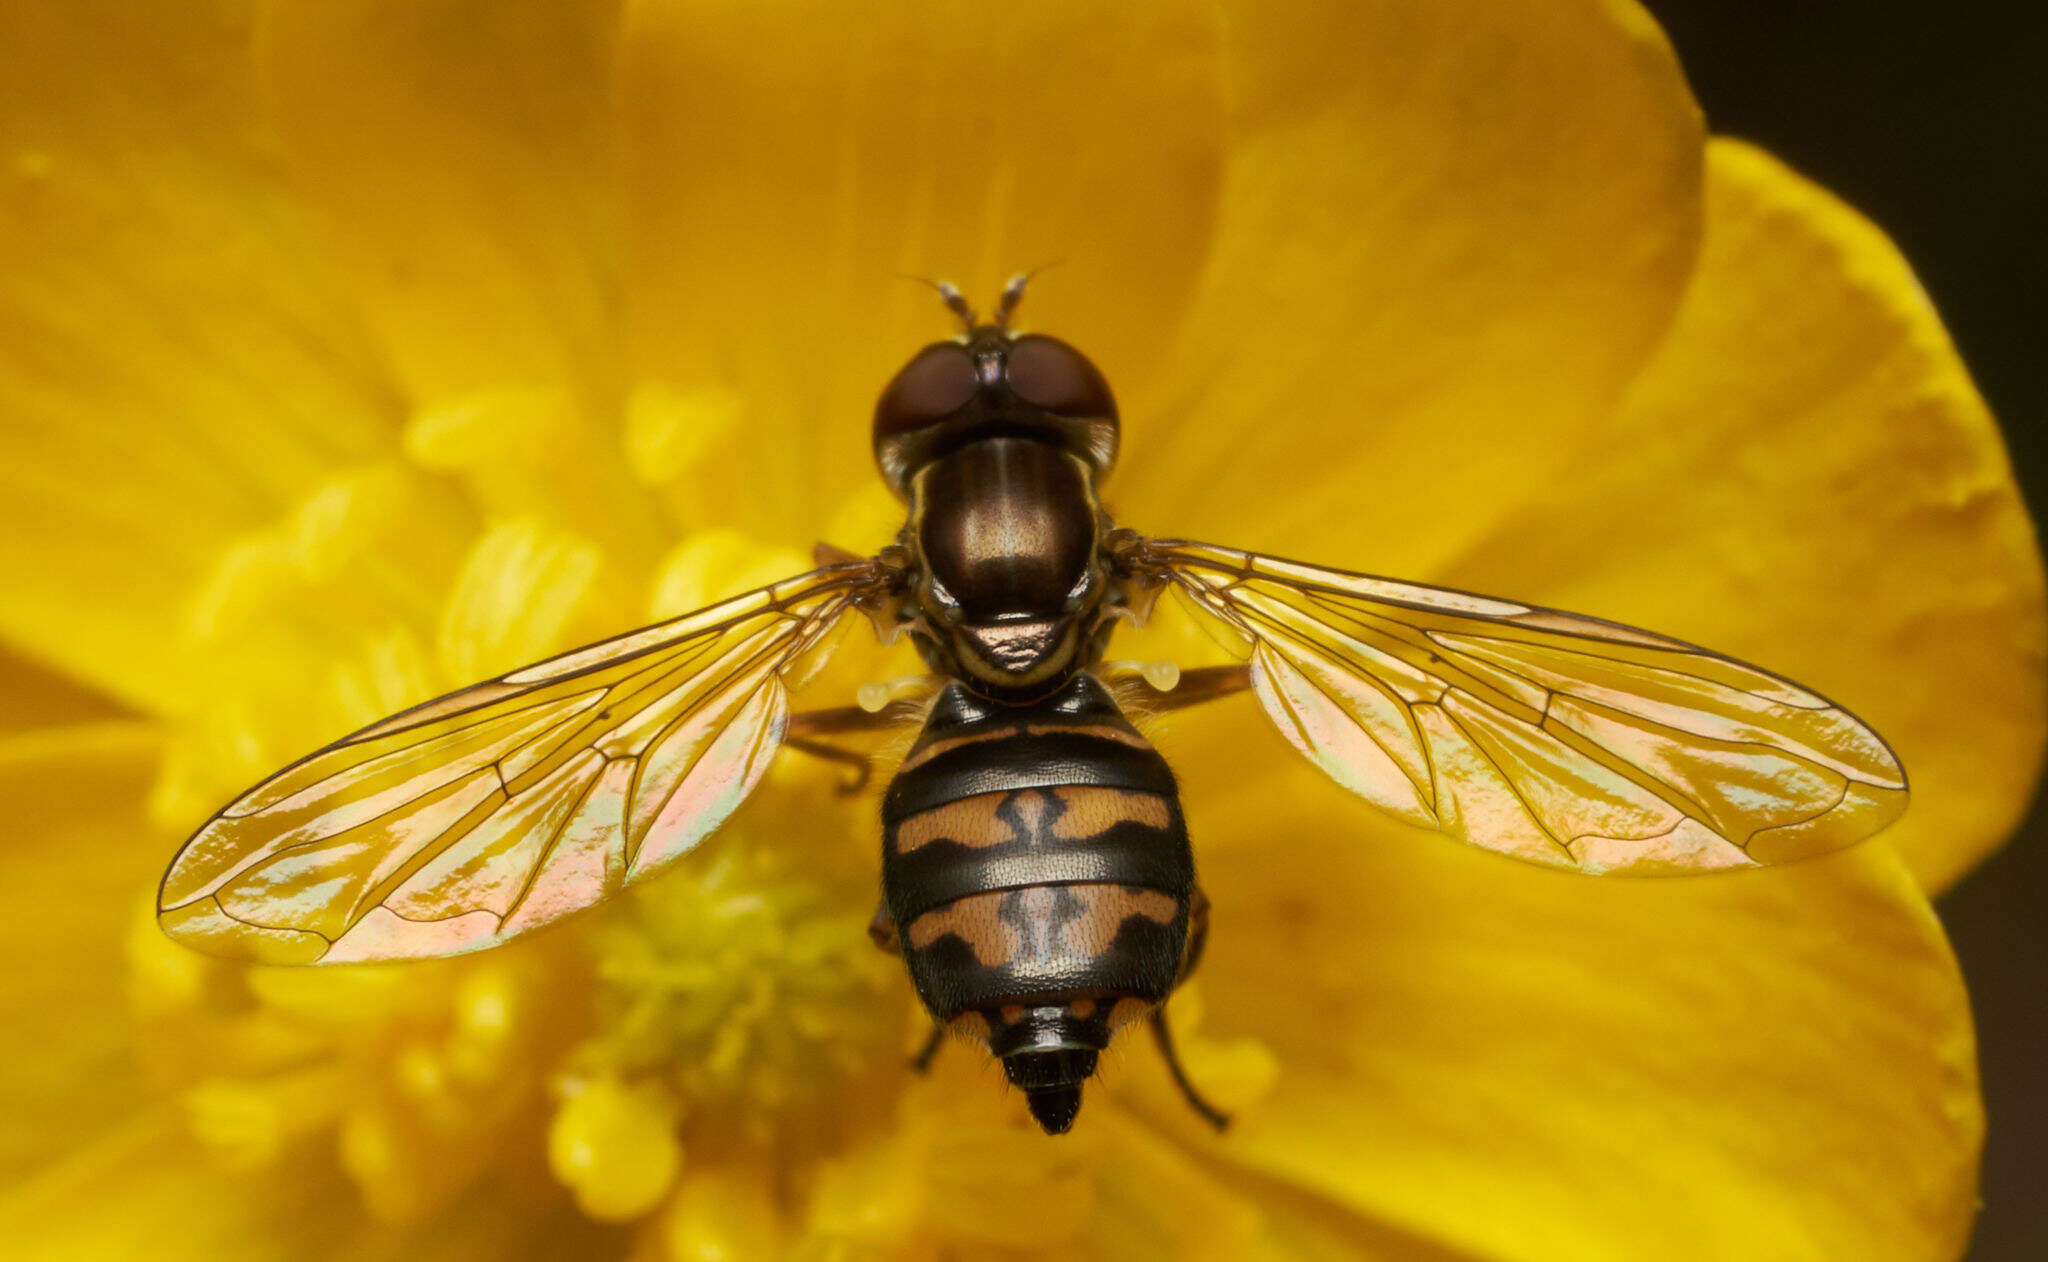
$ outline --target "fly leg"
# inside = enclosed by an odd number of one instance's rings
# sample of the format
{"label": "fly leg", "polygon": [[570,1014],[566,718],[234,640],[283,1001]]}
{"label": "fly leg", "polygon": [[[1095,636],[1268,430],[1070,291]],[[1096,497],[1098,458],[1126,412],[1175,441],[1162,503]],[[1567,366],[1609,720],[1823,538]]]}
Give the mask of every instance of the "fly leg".
{"label": "fly leg", "polygon": [[821,568],[842,563],[866,560],[861,554],[845,549],[826,541],[819,541],[813,546],[813,563]]}
{"label": "fly leg", "polygon": [[837,763],[850,769],[848,777],[840,783],[838,791],[843,795],[856,795],[866,786],[871,777],[872,761],[869,757],[828,743],[798,736],[785,736],[783,744],[787,747],[823,760]]}
{"label": "fly leg", "polygon": [[[1151,1012],[1147,1023],[1174,1082],[1191,1108],[1219,1132],[1226,1130],[1232,1118],[1208,1102],[1192,1084],[1178,1058],[1162,1004]],[[1186,978],[1198,964],[1206,944],[1210,906],[1207,896],[1198,888],[1193,893],[1190,909],[1189,939],[1176,983]]]}
{"label": "fly leg", "polygon": [[[902,949],[894,918],[886,902],[879,903],[868,927],[868,934],[877,947],[887,953],[900,956]],[[920,1076],[926,1073],[944,1041],[945,1027],[935,1023],[926,1041],[909,1062],[911,1069]]]}
{"label": "fly leg", "polygon": [[[840,785],[842,795],[858,794],[871,780],[873,757],[818,738],[823,735],[883,732],[901,722],[910,708],[899,705],[904,680],[880,687],[882,691],[873,703],[803,712],[791,717],[782,743],[803,753],[852,768],[850,778]],[[860,554],[822,540],[813,545],[813,561],[820,568],[869,560]],[[865,703],[868,691],[879,686],[870,684],[862,688],[862,699]]]}
{"label": "fly leg", "polygon": [[1148,687],[1131,701],[1146,716],[1166,713],[1234,695],[1251,687],[1249,667],[1242,665],[1212,666],[1181,670],[1169,662],[1128,662],[1104,662],[1093,669],[1099,677],[1120,682],[1133,679],[1142,680]]}
{"label": "fly leg", "polygon": [[922,1075],[928,1072],[932,1062],[943,1044],[945,1036],[945,1028],[935,1023],[926,1041],[910,1062],[910,1066],[915,1073]]}
{"label": "fly leg", "polygon": [[1177,1057],[1163,1008],[1153,1009],[1147,1022],[1175,1083],[1192,1109],[1220,1133],[1227,1129],[1231,1121],[1231,1116],[1212,1105],[1193,1087]]}
{"label": "fly leg", "polygon": [[1174,687],[1150,698],[1148,708],[1156,714],[1184,708],[1233,695],[1250,687],[1250,670],[1246,665],[1200,667],[1181,671]]}
{"label": "fly leg", "polygon": [[[1179,672],[1173,687],[1153,692],[1144,702],[1151,713],[1160,714],[1231,696],[1250,688],[1250,670],[1244,664],[1195,668]],[[1147,1022],[1173,1080],[1191,1108],[1219,1132],[1226,1130],[1232,1117],[1207,1101],[1191,1082],[1178,1058],[1163,1004],[1152,1011]],[[1189,938],[1175,985],[1192,973],[1202,958],[1208,932],[1210,902],[1199,887],[1193,891],[1190,908]]]}
{"label": "fly leg", "polygon": [[858,706],[837,707],[796,713],[790,717],[783,741],[786,747],[850,768],[849,778],[840,784],[840,793],[854,795],[864,789],[871,778],[873,759],[871,755],[848,749],[822,737],[885,732],[898,726],[915,708],[907,704],[892,703],[874,712]]}
{"label": "fly leg", "polygon": [[868,935],[878,949],[888,954],[900,956],[902,952],[895,921],[887,903],[883,901],[878,904],[867,929]]}

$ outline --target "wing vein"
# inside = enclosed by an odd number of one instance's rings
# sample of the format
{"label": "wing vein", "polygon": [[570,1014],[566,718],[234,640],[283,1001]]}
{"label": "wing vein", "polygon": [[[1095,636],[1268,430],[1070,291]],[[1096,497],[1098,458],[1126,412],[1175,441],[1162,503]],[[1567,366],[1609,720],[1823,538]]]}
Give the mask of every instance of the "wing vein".
{"label": "wing vein", "polygon": [[[829,566],[421,703],[299,760],[238,797],[189,839],[165,875],[157,901],[165,930],[204,950],[281,963],[400,958],[471,950],[558,918],[662,867],[714,828],[757,783],[766,758],[781,739],[787,672],[835,647],[827,636],[846,614],[892,592],[899,573],[878,560]],[[678,777],[646,820],[674,811],[678,830],[642,869],[632,827],[638,795],[650,789],[645,753],[681,731]],[[339,935],[264,926],[266,918],[343,927]],[[218,892],[233,889],[240,915],[228,914]],[[678,801],[677,787],[701,782],[708,790]]]}
{"label": "wing vein", "polygon": [[[1481,758],[1494,768],[1508,792],[1516,801],[1523,812],[1571,866],[1577,867],[1579,862],[1567,842],[1560,838],[1523,792],[1515,778],[1459,716],[1448,707],[1438,706],[1446,719],[1464,735],[1467,742]],[[1460,824],[1469,831],[1469,818],[1461,802],[1460,807]]]}
{"label": "wing vein", "polygon": [[[1198,610],[1231,629],[1227,642],[1240,657],[1265,652],[1308,684],[1261,687],[1262,704],[1295,744],[1335,779],[1397,814],[1405,807],[1378,762],[1392,757],[1412,786],[1416,775],[1393,754],[1400,733],[1386,705],[1399,705],[1417,749],[1438,826],[1477,844],[1532,858],[1560,850],[1573,865],[1601,870],[1664,871],[1778,861],[1848,845],[1884,827],[1905,805],[1906,777],[1890,747],[1845,709],[1782,677],[1691,644],[1606,621],[1460,591],[1353,573],[1184,540],[1141,541],[1130,562],[1142,581],[1169,582]],[[1302,729],[1307,711],[1321,724],[1347,723],[1355,732],[1323,731],[1312,741]],[[1778,834],[1761,857],[1749,854],[1757,837]]]}

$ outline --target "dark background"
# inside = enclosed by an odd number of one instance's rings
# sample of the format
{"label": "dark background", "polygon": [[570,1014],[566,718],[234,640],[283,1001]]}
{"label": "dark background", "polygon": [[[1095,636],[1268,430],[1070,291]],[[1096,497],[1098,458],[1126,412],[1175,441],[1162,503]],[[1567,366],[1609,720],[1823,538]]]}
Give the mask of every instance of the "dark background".
{"label": "dark background", "polygon": [[[1930,292],[2006,434],[2017,473],[2038,522],[2048,503],[2048,375],[2041,350],[2048,327],[2041,314],[2048,294],[2048,119],[2042,23],[2022,3],[1861,0],[1644,0],[1674,41],[1712,130],[1757,141],[1846,199],[1890,232]],[[2040,979],[2048,932],[2048,812],[2038,800],[2021,833],[1938,904],[1973,990],[1990,1124],[1981,1216],[1971,1262],[2037,1262],[2048,1257],[2048,988]]]}

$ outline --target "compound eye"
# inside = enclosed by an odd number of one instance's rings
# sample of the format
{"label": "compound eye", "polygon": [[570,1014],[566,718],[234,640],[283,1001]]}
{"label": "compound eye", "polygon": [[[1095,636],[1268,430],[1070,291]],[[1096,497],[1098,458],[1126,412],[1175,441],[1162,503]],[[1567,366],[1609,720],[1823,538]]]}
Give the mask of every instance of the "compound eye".
{"label": "compound eye", "polygon": [[1025,402],[1055,415],[1079,418],[1115,418],[1118,413],[1105,376],[1082,354],[1069,345],[1051,337],[1035,334],[1017,338],[1006,355],[1006,379],[1012,391]]}
{"label": "compound eye", "polygon": [[876,407],[874,429],[878,438],[915,430],[951,415],[971,400],[979,386],[974,360],[961,345],[939,342],[920,351],[886,386]]}

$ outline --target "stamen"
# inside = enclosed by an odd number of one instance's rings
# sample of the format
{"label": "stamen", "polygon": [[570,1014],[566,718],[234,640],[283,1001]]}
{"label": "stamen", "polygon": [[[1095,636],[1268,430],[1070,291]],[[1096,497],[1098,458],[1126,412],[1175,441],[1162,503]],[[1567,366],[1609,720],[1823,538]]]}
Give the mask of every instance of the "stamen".
{"label": "stamen", "polygon": [[874,894],[852,863],[842,875],[815,861],[790,862],[767,839],[817,828],[834,811],[814,796],[793,793],[788,804],[756,814],[755,829],[710,843],[687,872],[652,882],[620,899],[617,911],[592,927],[599,1014],[594,1035],[571,1055],[576,1076],[627,1081],[654,1071],[673,1090],[684,1115],[740,1113],[765,1126],[780,1112],[832,1095],[852,1072],[873,1064],[880,1046],[894,1036],[897,1011],[889,1001],[892,963],[872,948],[863,930]]}

